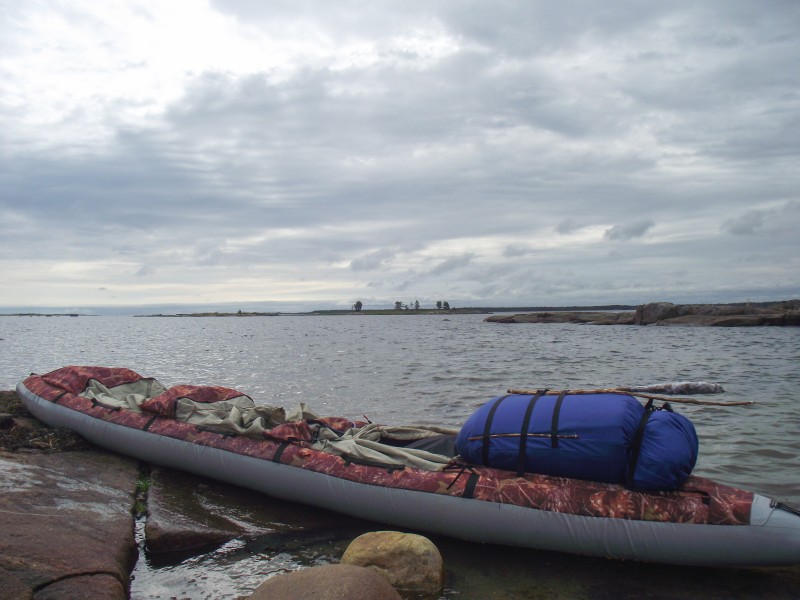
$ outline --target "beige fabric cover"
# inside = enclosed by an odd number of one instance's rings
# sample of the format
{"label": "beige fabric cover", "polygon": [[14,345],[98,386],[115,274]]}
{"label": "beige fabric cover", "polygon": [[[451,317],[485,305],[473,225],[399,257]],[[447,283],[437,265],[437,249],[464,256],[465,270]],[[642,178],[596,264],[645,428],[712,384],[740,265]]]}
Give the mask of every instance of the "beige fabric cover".
{"label": "beige fabric cover", "polygon": [[[455,435],[459,430],[426,426],[387,426],[371,423],[361,427],[353,428],[340,435],[328,428],[311,424],[312,431],[316,434],[316,441],[312,444],[313,448],[345,457],[356,462],[365,462],[397,467],[408,466],[437,472],[450,463],[449,457],[422,450],[405,448],[386,444],[381,441],[408,442],[442,434]],[[227,400],[210,403],[196,402],[188,398],[178,398],[176,402],[176,419],[204,428],[220,432],[257,438],[262,438],[265,432],[278,425],[301,420],[318,420],[318,416],[303,402],[287,414],[284,408],[256,404],[247,396],[243,395]],[[102,405],[141,412],[140,405],[146,400],[168,390],[154,379],[142,379],[135,382],[109,388],[92,379],[81,396],[93,399]]]}

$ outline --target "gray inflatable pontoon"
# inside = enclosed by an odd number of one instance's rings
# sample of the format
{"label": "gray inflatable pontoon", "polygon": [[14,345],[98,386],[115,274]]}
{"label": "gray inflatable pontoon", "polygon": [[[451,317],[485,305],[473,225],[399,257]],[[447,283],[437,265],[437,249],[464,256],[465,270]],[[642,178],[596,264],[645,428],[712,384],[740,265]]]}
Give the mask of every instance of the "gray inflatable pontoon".
{"label": "gray inflatable pontoon", "polygon": [[[291,502],[302,503],[377,522],[473,541],[594,556],[687,565],[732,566],[768,566],[800,564],[800,514],[794,509],[757,494],[733,490],[746,500],[748,513],[737,522],[670,522],[560,512],[556,509],[541,509],[504,502],[499,494],[491,500],[481,499],[481,494],[488,495],[490,483],[481,483],[494,477],[500,481],[499,489],[533,481],[551,486],[550,497],[555,500],[561,490],[552,486],[567,481],[560,478],[528,479],[482,467],[466,466],[429,475],[448,482],[450,487],[403,489],[403,476],[423,482],[428,475],[410,467],[393,470],[380,465],[348,464],[346,457],[326,455],[301,444],[276,439],[235,442],[227,436],[195,431],[193,442],[174,433],[159,433],[159,427],[169,427],[167,415],[131,414],[131,422],[118,422],[126,412],[90,402],[52,377],[34,375],[19,383],[16,391],[27,409],[44,424],[74,430],[95,445],[154,464],[185,471],[244,487]],[[621,505],[639,501],[634,492],[603,484],[589,498],[610,498]],[[683,502],[689,491],[652,493],[653,502],[670,501]],[[256,455],[258,445],[270,445],[271,459]],[[327,473],[314,469],[313,460],[328,461]],[[230,445],[240,443],[243,453]]]}

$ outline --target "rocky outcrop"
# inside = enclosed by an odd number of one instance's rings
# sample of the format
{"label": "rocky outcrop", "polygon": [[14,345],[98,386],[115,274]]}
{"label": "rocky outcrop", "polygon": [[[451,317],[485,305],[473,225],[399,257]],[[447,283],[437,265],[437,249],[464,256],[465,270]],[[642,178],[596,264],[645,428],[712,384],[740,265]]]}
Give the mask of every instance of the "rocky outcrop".
{"label": "rocky outcrop", "polygon": [[782,302],[755,304],[694,304],[678,305],[666,302],[650,303],[637,307],[633,321],[636,325],[669,325],[735,327],[752,326],[800,326],[800,299]]}
{"label": "rocky outcrop", "polygon": [[138,554],[134,538],[133,492],[140,469],[134,460],[96,450],[54,453],[0,452],[0,597],[45,599],[50,598],[69,599],[102,598],[108,600],[123,600],[128,597],[129,575]]}
{"label": "rocky outcrop", "polygon": [[586,312],[554,311],[550,312],[527,313],[508,315],[493,315],[486,318],[485,322],[506,323],[571,323],[605,325],[632,324],[634,314],[630,312]]}
{"label": "rocky outcrop", "polygon": [[638,306],[634,312],[627,311],[621,312],[562,311],[540,312],[506,315],[502,314],[486,317],[485,322],[506,323],[571,323],[601,325],[668,325],[734,327],[759,326],[800,326],[800,299],[780,302],[752,304],[706,304],[682,305],[665,302],[650,303]]}
{"label": "rocky outcrop", "polygon": [[253,600],[402,600],[400,596],[386,579],[370,568],[340,564],[332,564],[304,569],[268,578],[248,597]]}
{"label": "rocky outcrop", "polygon": [[445,580],[445,568],[440,552],[430,540],[422,536],[394,531],[378,531],[364,534],[355,539],[348,547],[341,559],[341,563],[371,568],[386,578],[404,599],[431,599],[438,598],[444,586]]}
{"label": "rocky outcrop", "polygon": [[638,306],[634,314],[633,324],[644,325],[655,323],[662,320],[676,317],[680,315],[679,306],[668,302],[656,302]]}

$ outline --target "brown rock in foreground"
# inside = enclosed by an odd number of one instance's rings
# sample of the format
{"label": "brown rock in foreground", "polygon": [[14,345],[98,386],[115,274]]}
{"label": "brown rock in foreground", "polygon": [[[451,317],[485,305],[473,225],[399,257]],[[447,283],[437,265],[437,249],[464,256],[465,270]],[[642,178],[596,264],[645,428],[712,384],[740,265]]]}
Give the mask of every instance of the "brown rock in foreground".
{"label": "brown rock in foreground", "polygon": [[358,537],[349,545],[341,559],[341,563],[371,568],[385,577],[404,598],[423,599],[431,599],[438,598],[444,586],[446,573],[443,560],[437,547],[426,537],[419,535],[394,531],[378,531],[366,533]]}
{"label": "brown rock in foreground", "polygon": [[24,452],[16,453],[0,452],[0,589],[4,595],[12,589],[15,598],[95,599],[122,600],[127,597],[129,575],[137,556],[132,512],[133,494],[139,470],[135,461],[100,451],[87,450],[49,454]]}
{"label": "brown rock in foreground", "polygon": [[249,598],[253,600],[401,600],[401,596],[394,589],[386,579],[371,569],[352,565],[333,564],[304,569],[272,577],[259,586]]}

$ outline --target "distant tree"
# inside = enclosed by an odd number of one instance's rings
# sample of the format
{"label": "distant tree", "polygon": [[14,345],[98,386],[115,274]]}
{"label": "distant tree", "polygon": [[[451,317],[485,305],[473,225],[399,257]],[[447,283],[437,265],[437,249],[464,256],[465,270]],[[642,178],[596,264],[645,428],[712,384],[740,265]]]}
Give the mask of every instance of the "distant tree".
{"label": "distant tree", "polygon": [[363,305],[361,301],[359,300],[358,302],[357,300],[353,306],[353,308],[356,312],[360,312],[362,309]]}
{"label": "distant tree", "polygon": [[414,310],[418,310],[420,309],[420,305],[418,300],[415,300],[414,305]]}
{"label": "distant tree", "polygon": [[448,302],[447,301],[443,301],[442,306],[443,309],[446,310],[450,310],[450,306]]}
{"label": "distant tree", "polygon": [[403,308],[403,304],[399,301],[396,301],[394,306],[394,310],[400,310]]}
{"label": "distant tree", "polygon": [[440,300],[439,299],[436,303],[436,308],[437,310],[441,310],[442,308],[442,301]]}

